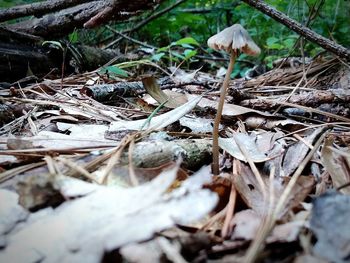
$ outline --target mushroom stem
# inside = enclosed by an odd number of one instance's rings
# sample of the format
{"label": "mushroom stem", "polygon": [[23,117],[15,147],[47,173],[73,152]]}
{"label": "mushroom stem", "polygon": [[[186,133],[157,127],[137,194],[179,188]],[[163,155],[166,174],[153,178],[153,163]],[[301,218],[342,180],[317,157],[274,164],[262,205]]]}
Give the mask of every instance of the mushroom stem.
{"label": "mushroom stem", "polygon": [[230,62],[223,82],[220,93],[220,97],[213,129],[213,137],[212,154],[213,158],[212,169],[212,173],[215,175],[219,175],[219,145],[218,141],[219,135],[219,126],[221,118],[227,90],[229,85],[230,77],[231,74],[235,63],[236,56],[237,54],[235,50],[232,50],[230,56]]}

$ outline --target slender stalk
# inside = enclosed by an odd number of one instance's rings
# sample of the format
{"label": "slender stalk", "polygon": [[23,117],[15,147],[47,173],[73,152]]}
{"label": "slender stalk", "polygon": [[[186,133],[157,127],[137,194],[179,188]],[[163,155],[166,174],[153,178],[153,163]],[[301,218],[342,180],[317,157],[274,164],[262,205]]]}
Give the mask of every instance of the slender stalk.
{"label": "slender stalk", "polygon": [[219,131],[219,126],[222,114],[225,98],[226,94],[229,84],[231,72],[232,72],[236,57],[236,51],[232,50],[230,56],[230,62],[224,79],[220,94],[220,98],[217,111],[216,116],[214,123],[213,134],[213,143],[212,150],[213,158],[212,169],[212,173],[215,175],[219,175],[219,147],[218,143]]}

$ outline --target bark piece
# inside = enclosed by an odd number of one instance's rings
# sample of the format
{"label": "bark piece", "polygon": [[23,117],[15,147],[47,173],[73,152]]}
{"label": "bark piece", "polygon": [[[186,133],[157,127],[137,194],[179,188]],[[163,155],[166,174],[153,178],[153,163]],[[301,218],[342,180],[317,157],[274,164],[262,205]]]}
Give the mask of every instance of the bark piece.
{"label": "bark piece", "polygon": [[[147,168],[148,167],[155,167],[171,161],[175,161],[180,158],[182,158],[184,167],[192,170],[196,170],[202,166],[211,162],[211,141],[206,139],[197,139],[195,140],[184,140],[166,141],[162,140],[142,142],[136,144],[134,149],[132,158],[134,166]],[[121,164],[128,164],[128,153],[126,152],[122,155]]]}

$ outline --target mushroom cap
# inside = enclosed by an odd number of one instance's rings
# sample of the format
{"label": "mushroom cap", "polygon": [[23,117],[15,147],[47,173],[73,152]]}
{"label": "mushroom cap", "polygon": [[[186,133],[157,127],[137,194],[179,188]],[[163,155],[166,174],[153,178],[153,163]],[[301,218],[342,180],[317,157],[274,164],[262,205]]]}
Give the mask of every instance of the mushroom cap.
{"label": "mushroom cap", "polygon": [[224,50],[229,53],[233,50],[234,52],[238,50],[252,56],[259,55],[260,53],[260,49],[255,43],[252,39],[247,31],[239,24],[234,24],[234,25],[223,30],[217,34],[213,36],[208,39],[207,43],[209,47],[215,50]]}

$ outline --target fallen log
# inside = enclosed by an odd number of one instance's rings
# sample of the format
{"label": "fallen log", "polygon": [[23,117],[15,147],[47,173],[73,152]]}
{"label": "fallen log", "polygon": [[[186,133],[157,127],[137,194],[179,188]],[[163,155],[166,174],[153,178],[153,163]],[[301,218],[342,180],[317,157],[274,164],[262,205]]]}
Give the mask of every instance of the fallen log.
{"label": "fallen log", "polygon": [[[62,67],[65,74],[80,73],[97,69],[113,59],[117,63],[128,61],[131,59],[139,59],[134,55],[122,55],[119,51],[110,49],[101,49],[79,44],[72,44],[64,41],[58,42],[47,42],[44,46],[42,38],[30,35],[24,33],[20,33],[0,27],[0,61],[0,78],[2,82],[7,82],[11,83],[20,79],[24,78],[29,75],[33,75],[39,78],[45,76],[49,73],[53,73],[53,78],[60,78],[62,73]],[[64,67],[61,66],[64,62]]]}
{"label": "fallen log", "polygon": [[133,1],[119,0],[73,1],[71,0],[70,3],[63,3],[67,1],[48,1],[35,4],[28,7],[28,5],[15,7],[11,9],[0,10],[0,18],[3,22],[6,19],[31,15],[40,15],[45,14],[44,16],[9,25],[8,28],[18,31],[42,37],[46,39],[51,39],[60,37],[72,32],[75,28],[90,27],[94,27],[111,20],[124,20],[132,16],[137,15],[141,11],[149,9],[156,5],[160,1],[153,1],[141,0]]}

